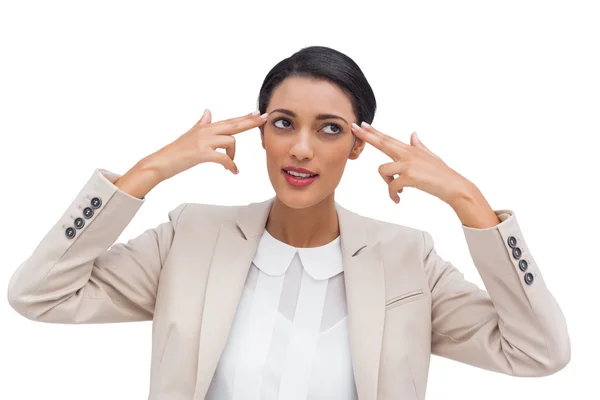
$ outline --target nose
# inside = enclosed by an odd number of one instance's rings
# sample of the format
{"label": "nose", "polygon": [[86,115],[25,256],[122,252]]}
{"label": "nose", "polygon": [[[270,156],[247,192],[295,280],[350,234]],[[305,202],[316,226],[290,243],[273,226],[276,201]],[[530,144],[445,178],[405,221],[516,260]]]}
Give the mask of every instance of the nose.
{"label": "nose", "polygon": [[306,129],[300,131],[295,135],[293,135],[293,142],[289,154],[299,160],[308,159],[312,159],[314,155],[311,141],[312,139],[312,132]]}

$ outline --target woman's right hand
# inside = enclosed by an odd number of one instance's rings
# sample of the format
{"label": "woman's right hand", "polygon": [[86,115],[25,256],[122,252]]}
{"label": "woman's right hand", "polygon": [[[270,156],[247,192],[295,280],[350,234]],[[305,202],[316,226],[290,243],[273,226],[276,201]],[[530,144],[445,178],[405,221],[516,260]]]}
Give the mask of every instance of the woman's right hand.
{"label": "woman's right hand", "polygon": [[[236,141],[233,135],[263,125],[266,121],[266,113],[260,116],[257,111],[243,116],[212,123],[210,110],[206,109],[200,120],[190,129],[174,141],[147,157],[147,162],[158,175],[160,181],[168,179],[192,167],[205,162],[214,162],[222,165],[236,175],[239,172],[234,162]],[[218,152],[217,148],[224,148],[226,153]]]}

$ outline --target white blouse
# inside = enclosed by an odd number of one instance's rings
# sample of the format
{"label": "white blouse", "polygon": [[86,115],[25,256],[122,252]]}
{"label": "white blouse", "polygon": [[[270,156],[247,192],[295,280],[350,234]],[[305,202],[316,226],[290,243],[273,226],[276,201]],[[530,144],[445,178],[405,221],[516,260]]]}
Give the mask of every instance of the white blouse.
{"label": "white blouse", "polygon": [[296,248],[276,239],[265,230],[261,238],[248,275],[227,342],[211,383],[206,399],[210,400],[299,399],[345,399],[357,399],[351,361],[347,322],[347,311],[340,242],[340,237],[323,246],[311,248]]}

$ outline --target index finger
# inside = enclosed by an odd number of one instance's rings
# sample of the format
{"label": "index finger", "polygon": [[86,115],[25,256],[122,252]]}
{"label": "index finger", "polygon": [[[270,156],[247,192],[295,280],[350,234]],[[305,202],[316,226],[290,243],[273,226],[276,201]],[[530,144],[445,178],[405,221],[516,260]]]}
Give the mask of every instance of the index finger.
{"label": "index finger", "polygon": [[221,121],[212,124],[207,127],[216,134],[231,135],[245,131],[261,125],[265,123],[267,119],[268,113],[265,113],[259,116],[256,112],[244,116]]}

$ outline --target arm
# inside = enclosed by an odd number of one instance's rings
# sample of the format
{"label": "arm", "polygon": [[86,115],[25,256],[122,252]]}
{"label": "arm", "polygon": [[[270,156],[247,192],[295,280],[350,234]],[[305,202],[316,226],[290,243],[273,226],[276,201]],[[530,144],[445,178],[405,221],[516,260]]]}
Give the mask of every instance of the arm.
{"label": "arm", "polygon": [[[29,319],[43,322],[64,323],[104,323],[148,320],[152,319],[158,283],[162,265],[169,252],[178,218],[185,207],[185,203],[169,212],[169,221],[145,232],[126,243],[113,244],[146,200],[135,197],[122,190],[114,184],[120,176],[105,170],[97,169],[59,220],[44,237],[27,260],[22,263],[11,278],[8,289],[8,301],[17,312]],[[81,228],[75,229],[75,220],[78,216],[85,222]],[[94,198],[101,200],[97,209],[91,205]],[[88,218],[84,217],[84,210],[93,210],[93,215]]]}
{"label": "arm", "polygon": [[[432,297],[432,353],[441,356],[482,368],[515,376],[545,376],[561,370],[570,362],[570,341],[564,316],[558,304],[544,283],[543,277],[528,248],[513,211],[509,210],[494,211],[501,223],[487,228],[475,228],[462,225],[472,259],[481,276],[487,291],[464,279],[463,274],[450,263],[442,259],[435,251],[433,239],[429,233],[423,231],[424,249],[424,267],[428,276]],[[508,241],[512,236],[511,244],[521,250],[520,258],[516,258]],[[519,266],[520,260],[527,260],[527,271],[522,271]],[[533,274],[533,281],[527,283],[525,279],[526,272]]]}

